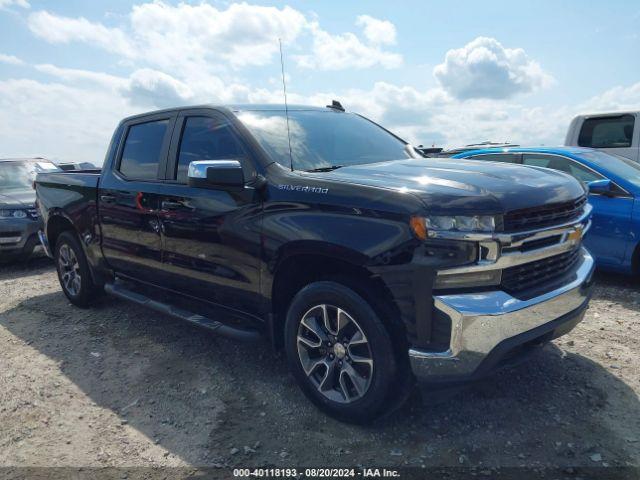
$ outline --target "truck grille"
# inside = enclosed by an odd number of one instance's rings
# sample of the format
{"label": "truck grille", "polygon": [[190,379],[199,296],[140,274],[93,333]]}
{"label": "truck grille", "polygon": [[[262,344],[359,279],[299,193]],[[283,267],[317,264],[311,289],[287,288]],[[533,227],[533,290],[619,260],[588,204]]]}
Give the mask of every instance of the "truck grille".
{"label": "truck grille", "polygon": [[571,271],[578,261],[580,256],[580,247],[574,250],[536,261],[504,269],[502,275],[502,287],[505,292],[516,295],[539,286],[545,286],[550,290],[556,287],[556,280],[561,280],[563,276]]}
{"label": "truck grille", "polygon": [[531,230],[565,223],[579,217],[583,212],[587,199],[583,196],[573,201],[538,207],[516,210],[506,213],[504,217],[504,230],[507,232],[515,232],[523,230]]}

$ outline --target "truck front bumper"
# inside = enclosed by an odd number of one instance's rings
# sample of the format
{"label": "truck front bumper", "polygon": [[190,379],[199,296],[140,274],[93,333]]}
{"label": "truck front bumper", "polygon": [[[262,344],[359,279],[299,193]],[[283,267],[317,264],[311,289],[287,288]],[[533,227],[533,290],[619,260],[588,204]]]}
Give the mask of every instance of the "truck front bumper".
{"label": "truck front bumper", "polygon": [[591,294],[594,260],[585,248],[581,248],[581,257],[573,280],[557,289],[527,300],[518,299],[503,291],[495,291],[434,296],[434,307],[451,318],[451,333],[449,349],[443,352],[434,352],[411,348],[409,352],[410,363],[416,377],[434,381],[457,381],[482,377],[519,353],[524,353],[528,347],[543,343],[566,333],[582,320]]}

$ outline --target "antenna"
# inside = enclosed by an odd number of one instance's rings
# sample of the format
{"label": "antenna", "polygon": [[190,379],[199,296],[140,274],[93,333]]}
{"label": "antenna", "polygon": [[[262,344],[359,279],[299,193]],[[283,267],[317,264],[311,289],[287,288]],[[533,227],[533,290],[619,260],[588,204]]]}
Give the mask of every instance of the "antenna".
{"label": "antenna", "polygon": [[288,108],[286,86],[283,56],[282,43],[280,38],[278,38],[279,44],[281,64],[281,68],[283,88],[285,108],[285,112],[286,120],[288,141],[290,160],[290,170],[293,171],[293,158],[291,144],[291,140],[289,122]]}

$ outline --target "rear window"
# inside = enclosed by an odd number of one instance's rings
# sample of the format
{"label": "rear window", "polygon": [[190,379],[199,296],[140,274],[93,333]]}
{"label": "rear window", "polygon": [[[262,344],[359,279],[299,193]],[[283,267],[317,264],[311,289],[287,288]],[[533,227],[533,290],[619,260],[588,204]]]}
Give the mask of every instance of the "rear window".
{"label": "rear window", "polygon": [[579,146],[595,148],[624,148],[631,147],[634,128],[635,116],[627,114],[617,116],[590,118],[585,120],[580,131],[578,142]]}
{"label": "rear window", "polygon": [[162,120],[133,125],[129,128],[124,147],[120,164],[119,171],[125,176],[130,179],[143,180],[153,180],[157,179],[158,169],[162,147],[169,120]]}

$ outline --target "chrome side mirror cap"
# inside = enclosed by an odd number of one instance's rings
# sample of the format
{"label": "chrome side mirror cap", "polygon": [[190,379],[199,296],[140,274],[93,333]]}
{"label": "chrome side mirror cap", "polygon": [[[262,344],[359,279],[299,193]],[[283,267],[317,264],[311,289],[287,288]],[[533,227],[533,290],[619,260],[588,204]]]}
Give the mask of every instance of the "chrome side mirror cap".
{"label": "chrome side mirror cap", "polygon": [[190,162],[188,169],[188,185],[192,187],[203,188],[227,190],[238,190],[244,188],[245,182],[242,166],[239,160],[228,159],[222,160],[199,160]]}

